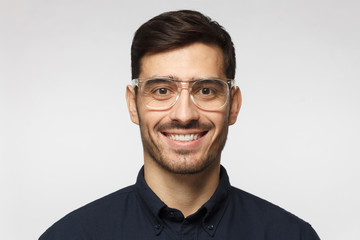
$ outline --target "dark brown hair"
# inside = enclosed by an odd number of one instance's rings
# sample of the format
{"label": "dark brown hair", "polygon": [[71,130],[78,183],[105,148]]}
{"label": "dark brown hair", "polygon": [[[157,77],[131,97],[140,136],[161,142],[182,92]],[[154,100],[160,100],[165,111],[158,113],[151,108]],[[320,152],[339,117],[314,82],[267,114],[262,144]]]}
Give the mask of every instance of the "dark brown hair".
{"label": "dark brown hair", "polygon": [[179,11],[165,12],[151,19],[142,25],[135,33],[131,48],[131,56],[132,78],[138,78],[141,70],[140,62],[143,56],[148,53],[157,53],[188,45],[192,43],[199,42],[206,44],[213,44],[217,46],[222,50],[224,59],[224,72],[227,78],[234,79],[236,64],[234,47],[230,36],[221,25],[200,13],[200,12],[188,10],[181,10]]}

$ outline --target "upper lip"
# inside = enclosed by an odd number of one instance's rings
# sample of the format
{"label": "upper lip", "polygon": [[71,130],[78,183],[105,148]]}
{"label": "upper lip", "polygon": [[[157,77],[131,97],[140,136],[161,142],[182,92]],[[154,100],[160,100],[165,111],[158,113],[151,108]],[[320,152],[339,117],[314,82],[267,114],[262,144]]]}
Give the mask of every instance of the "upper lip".
{"label": "upper lip", "polygon": [[181,130],[183,129],[169,129],[161,132],[165,135],[186,135],[197,134],[204,135],[208,130],[191,129]]}

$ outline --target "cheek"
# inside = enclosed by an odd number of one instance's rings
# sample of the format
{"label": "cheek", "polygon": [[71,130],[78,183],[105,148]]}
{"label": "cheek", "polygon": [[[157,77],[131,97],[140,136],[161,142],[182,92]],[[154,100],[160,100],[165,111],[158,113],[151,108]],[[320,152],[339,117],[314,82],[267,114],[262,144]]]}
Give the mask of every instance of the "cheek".
{"label": "cheek", "polygon": [[150,111],[146,111],[146,110],[144,111],[139,111],[139,114],[140,124],[144,127],[151,131],[159,124],[164,122],[167,116],[167,114],[163,112]]}
{"label": "cheek", "polygon": [[228,124],[228,108],[224,109],[222,110],[224,111],[214,112],[210,112],[207,114],[206,115],[207,120],[212,122],[215,127],[220,129],[226,125]]}

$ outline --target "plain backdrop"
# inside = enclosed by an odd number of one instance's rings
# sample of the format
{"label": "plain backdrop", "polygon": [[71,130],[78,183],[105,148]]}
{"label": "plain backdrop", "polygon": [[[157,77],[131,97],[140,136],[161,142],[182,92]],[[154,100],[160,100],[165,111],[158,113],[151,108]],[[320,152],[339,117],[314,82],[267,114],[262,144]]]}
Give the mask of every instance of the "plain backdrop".
{"label": "plain backdrop", "polygon": [[236,48],[237,66],[236,82],[243,92],[243,104],[237,123],[230,127],[228,141],[222,156],[222,164],[227,168],[232,184],[282,207],[309,222],[323,239],[360,239],[360,189],[359,162],[360,82],[360,2],[356,0],[241,0],[223,1],[205,0],[179,1],[61,0],[46,1],[42,0],[0,0],[0,184],[0,239],[9,240],[37,239],[48,227],[66,214],[96,199],[134,183],[143,160],[142,149],[138,127],[130,122],[125,101],[125,86],[130,83],[130,46],[134,32],[142,23],[164,11],[184,9],[199,10],[224,26],[231,35]]}

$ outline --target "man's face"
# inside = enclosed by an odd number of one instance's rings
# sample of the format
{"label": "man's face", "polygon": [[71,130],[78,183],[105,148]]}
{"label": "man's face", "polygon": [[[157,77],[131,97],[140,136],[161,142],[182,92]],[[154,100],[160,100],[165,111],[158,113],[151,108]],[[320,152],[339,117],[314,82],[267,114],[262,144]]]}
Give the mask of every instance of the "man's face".
{"label": "man's face", "polygon": [[[145,164],[155,164],[172,173],[185,174],[191,174],[200,172],[213,164],[220,162],[220,154],[225,144],[229,125],[234,123],[240,107],[241,96],[238,88],[232,92],[237,101],[232,104],[233,109],[231,111],[229,100],[225,107],[215,111],[207,111],[199,109],[191,100],[188,89],[183,89],[175,105],[167,110],[149,110],[142,102],[139,93],[135,101],[134,89],[127,87],[127,100],[132,121],[139,124],[143,143]],[[141,70],[139,78],[145,78],[159,76],[167,76],[183,81],[188,81],[200,78],[213,77],[226,79],[223,69],[223,57],[221,49],[215,46],[195,43],[187,46],[164,52],[145,55],[141,62]]]}

